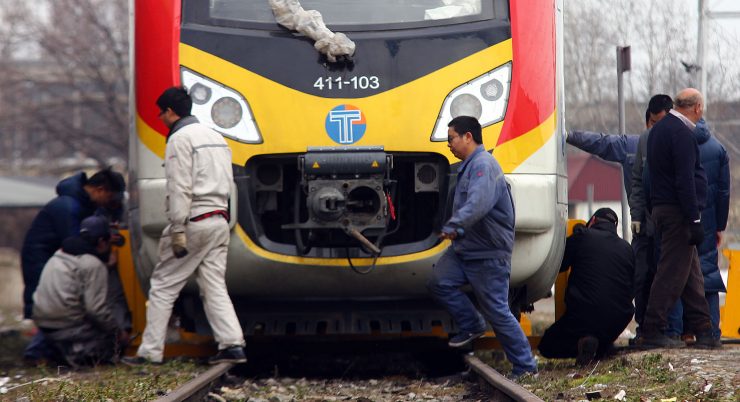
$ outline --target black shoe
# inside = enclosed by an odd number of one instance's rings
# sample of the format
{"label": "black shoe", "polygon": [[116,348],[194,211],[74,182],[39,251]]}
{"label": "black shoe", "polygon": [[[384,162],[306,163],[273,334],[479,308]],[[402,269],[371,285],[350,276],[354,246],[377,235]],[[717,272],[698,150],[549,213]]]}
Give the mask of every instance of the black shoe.
{"label": "black shoe", "polygon": [[599,345],[598,339],[592,336],[586,336],[579,339],[577,345],[577,349],[576,364],[581,366],[589,364],[593,360],[595,359],[596,355]]}
{"label": "black shoe", "polygon": [[696,334],[696,340],[692,346],[699,349],[722,349],[722,344],[720,340],[713,337],[711,333],[707,332],[707,333]]}
{"label": "black shoe", "polygon": [[225,349],[219,350],[217,354],[208,359],[208,363],[212,365],[222,363],[245,363],[247,359],[241,346],[233,346]]}
{"label": "black shoe", "polygon": [[661,333],[656,334],[643,334],[638,341],[638,347],[644,349],[667,348],[682,348],[686,346],[685,342],[680,340],[669,337]]}
{"label": "black shoe", "polygon": [[474,340],[484,335],[484,331],[479,332],[463,332],[459,333],[451,338],[447,344],[451,347],[458,348],[464,346],[468,344]]}
{"label": "black shoe", "polygon": [[155,362],[147,358],[139,356],[125,356],[120,359],[120,362],[127,365],[132,367],[136,367],[146,365],[161,365],[161,362]]}

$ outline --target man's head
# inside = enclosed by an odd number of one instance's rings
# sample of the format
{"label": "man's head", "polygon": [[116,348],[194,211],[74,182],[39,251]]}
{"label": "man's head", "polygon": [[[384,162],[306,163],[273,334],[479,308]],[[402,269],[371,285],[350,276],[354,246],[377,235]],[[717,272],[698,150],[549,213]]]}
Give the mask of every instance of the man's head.
{"label": "man's head", "polygon": [[673,107],[673,101],[670,96],[663,94],[657,94],[650,99],[646,113],[646,127],[649,129],[666,115]]}
{"label": "man's head", "polygon": [[183,117],[191,115],[192,104],[192,100],[184,87],[170,87],[163,92],[156,101],[156,103],[160,110],[159,117],[168,128],[172,127],[176,121]]}
{"label": "man's head", "polygon": [[699,91],[693,88],[686,88],[679,92],[676,96],[674,104],[676,110],[685,116],[694,123],[696,123],[703,117],[703,96]]}
{"label": "man's head", "polygon": [[475,151],[478,145],[482,144],[482,131],[481,126],[476,118],[467,116],[459,116],[452,119],[448,124],[448,146],[455,157],[464,160]]}
{"label": "man's head", "polygon": [[616,212],[610,208],[601,208],[594,212],[587,225],[590,227],[597,223],[603,222],[607,222],[612,224],[616,227],[618,223],[618,218]]}
{"label": "man's head", "polygon": [[104,217],[96,215],[84,219],[80,225],[80,237],[96,249],[96,252],[100,255],[107,253],[110,249],[110,244],[111,234],[108,220]]}
{"label": "man's head", "polygon": [[99,207],[104,207],[109,208],[112,206],[121,204],[125,190],[125,182],[121,174],[112,170],[110,167],[97,172],[86,181],[84,187],[92,201]]}

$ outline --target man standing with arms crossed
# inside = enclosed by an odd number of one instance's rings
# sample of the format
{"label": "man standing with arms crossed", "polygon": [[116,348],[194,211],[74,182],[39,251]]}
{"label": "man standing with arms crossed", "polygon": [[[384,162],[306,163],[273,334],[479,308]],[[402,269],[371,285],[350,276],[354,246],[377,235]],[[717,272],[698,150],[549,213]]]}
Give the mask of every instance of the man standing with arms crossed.
{"label": "man standing with arms crossed", "polygon": [[233,180],[231,151],[221,135],[199,123],[191,114],[192,100],[184,88],[173,87],[164,91],[156,102],[160,110],[159,117],[170,130],[165,151],[166,199],[166,213],[170,224],[164,229],[159,245],[159,262],[152,273],[147,310],[147,324],[136,356],[122,359],[124,363],[131,365],[162,362],[166,330],[174,303],[190,275],[195,272],[206,315],[220,351],[208,361],[212,364],[223,362],[241,363],[246,361],[243,349],[245,343],[242,330],[226,288],[225,277],[227,250],[230,238],[228,202]]}
{"label": "man standing with arms crossed", "polygon": [[527,339],[509,307],[508,298],[512,251],[514,242],[514,205],[503,171],[493,156],[485,150],[482,144],[482,131],[479,122],[474,117],[460,116],[453,119],[448,125],[448,145],[453,155],[463,161],[459,167],[454,199],[452,216],[442,229],[441,238],[451,240],[452,244],[446,251],[435,266],[428,287],[434,298],[448,310],[455,320],[460,332],[449,340],[450,347],[462,347],[483,335],[486,329],[486,322],[460,287],[466,284],[470,284],[485,317],[489,321],[509,360],[513,366],[510,378],[517,379],[523,375],[537,373],[537,367]]}
{"label": "man standing with arms crossed", "polygon": [[679,298],[683,301],[687,327],[696,335],[695,348],[719,348],[722,344],[712,337],[711,324],[707,301],[704,296],[704,285],[696,248],[703,240],[703,229],[700,214],[706,203],[707,184],[705,174],[700,162],[699,149],[694,134],[695,125],[703,116],[703,99],[700,92],[692,88],[683,89],[676,97],[673,110],[653,127],[647,141],[647,164],[649,173],[652,214],[660,241],[660,258],[650,293],[644,318],[642,337],[637,343],[646,348],[686,346],[684,342],[672,339],[663,332],[666,328],[668,312]]}

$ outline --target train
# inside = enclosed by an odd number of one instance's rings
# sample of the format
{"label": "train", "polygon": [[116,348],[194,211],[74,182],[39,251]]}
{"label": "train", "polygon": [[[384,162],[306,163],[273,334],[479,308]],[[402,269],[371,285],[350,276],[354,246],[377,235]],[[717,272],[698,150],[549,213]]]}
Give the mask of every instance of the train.
{"label": "train", "polygon": [[[227,287],[246,335],[292,335],[427,332],[436,327],[454,330],[451,318],[432,301],[425,287],[433,266],[450,243],[437,237],[441,226],[449,218],[459,162],[447,148],[447,123],[457,115],[477,116],[483,127],[484,145],[499,161],[511,186],[516,212],[516,233],[511,275],[510,306],[518,314],[549,293],[559,269],[565,243],[567,215],[562,47],[563,0],[382,0],[362,2],[343,0],[302,0],[301,7],[319,12],[329,30],[343,33],[356,45],[352,55],[335,61],[317,51],[312,39],[278,24],[267,0],[132,0],[132,72],[128,215],[133,269],[145,295],[149,277],[156,264],[158,239],[167,222],[164,211],[165,184],[163,162],[167,129],[157,118],[156,98],[167,86],[184,85],[193,97],[193,116],[223,135],[232,151],[234,182],[230,203],[232,233],[228,256]],[[190,331],[208,332],[195,284],[187,285],[176,305],[181,325]]]}

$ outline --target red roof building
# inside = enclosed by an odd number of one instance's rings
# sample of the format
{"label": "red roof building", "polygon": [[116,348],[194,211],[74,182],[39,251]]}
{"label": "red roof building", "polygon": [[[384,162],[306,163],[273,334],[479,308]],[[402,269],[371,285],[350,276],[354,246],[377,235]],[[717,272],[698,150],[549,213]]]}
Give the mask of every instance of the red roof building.
{"label": "red roof building", "polygon": [[593,202],[602,202],[621,201],[621,168],[619,164],[611,162],[607,162],[595,156],[582,152],[573,152],[568,155],[567,170],[568,168],[568,192],[569,204],[573,204],[588,201],[588,189],[589,185],[593,185]]}

